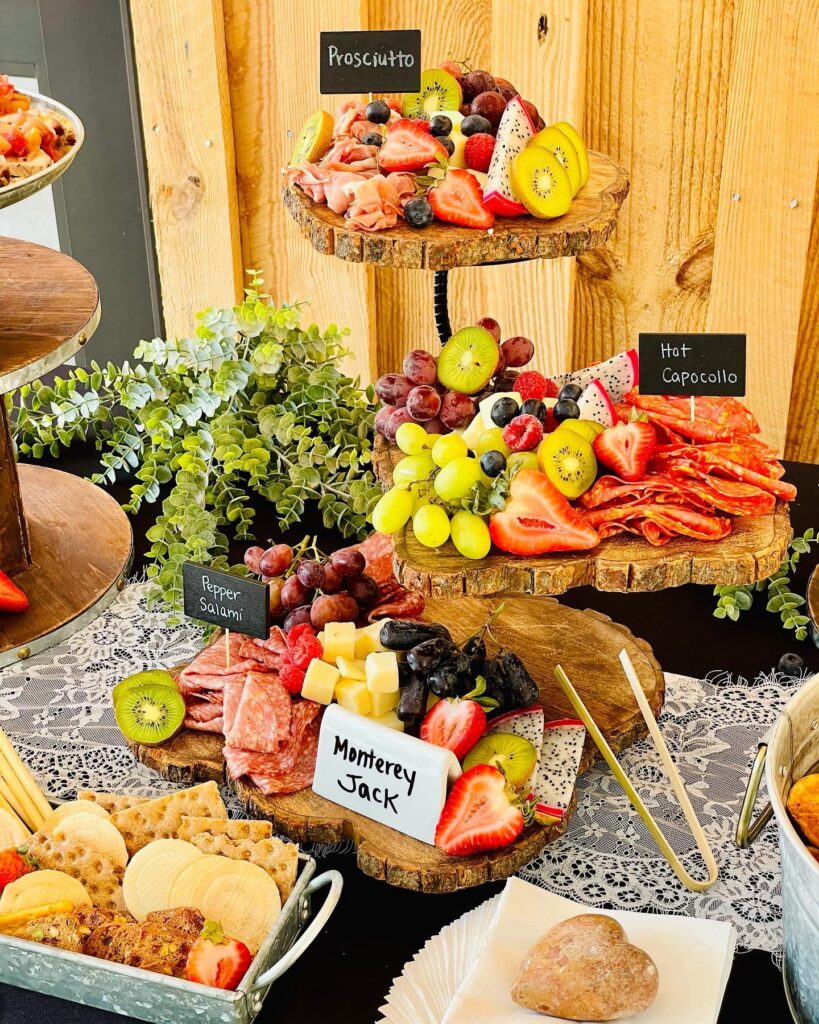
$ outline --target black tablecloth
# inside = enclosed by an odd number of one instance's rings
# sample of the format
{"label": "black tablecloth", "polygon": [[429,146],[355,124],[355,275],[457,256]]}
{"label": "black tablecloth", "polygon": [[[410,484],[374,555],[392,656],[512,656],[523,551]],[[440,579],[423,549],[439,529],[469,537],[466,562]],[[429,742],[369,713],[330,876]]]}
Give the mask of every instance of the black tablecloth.
{"label": "black tablecloth", "polygon": [[[318,869],[339,868],[346,880],[339,907],[310,950],[274,986],[259,1017],[260,1024],[316,1024],[327,1021],[336,1024],[371,1024],[394,976],[433,933],[502,888],[500,883],[446,895],[420,894],[397,889],[360,874],[351,854],[324,857]],[[778,616],[765,612],[761,601],[736,624],[712,618],[715,600],[709,588],[690,586],[649,594],[608,594],[581,587],[559,598],[572,607],[598,609],[650,642],[661,665],[669,671],[700,677],[713,669],[725,669],[749,678],[773,667],[785,651],[798,650],[813,671],[819,671],[819,653],[808,641],[800,644],[781,628]],[[755,951],[736,956],[719,1024],[751,1019],[773,1024],[790,1020],[780,976],[768,953]],[[5,1024],[38,1024],[53,1019],[65,1024],[112,1024],[120,1017],[0,985],[0,1023]],[[791,511],[795,531],[800,533],[810,526],[819,527],[819,466],[789,463],[785,477],[799,487],[799,496]],[[135,518],[134,525],[137,569],[147,546],[144,535],[157,511],[154,505]],[[74,453],[59,466],[82,474],[94,468],[93,457]],[[307,521],[302,529],[317,532],[326,551],[340,544],[340,538]],[[803,556],[796,582],[803,588],[816,555]],[[112,489],[119,498],[126,492],[123,484]]]}

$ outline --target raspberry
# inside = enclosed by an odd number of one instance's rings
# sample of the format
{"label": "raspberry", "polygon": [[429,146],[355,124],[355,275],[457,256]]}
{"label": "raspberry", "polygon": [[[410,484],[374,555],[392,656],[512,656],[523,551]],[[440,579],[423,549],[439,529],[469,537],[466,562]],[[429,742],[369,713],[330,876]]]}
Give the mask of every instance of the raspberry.
{"label": "raspberry", "polygon": [[503,429],[503,439],[508,448],[515,452],[531,451],[538,447],[543,438],[543,426],[536,417],[524,414],[516,417]]}
{"label": "raspberry", "polygon": [[529,370],[519,374],[513,385],[515,391],[520,394],[522,401],[534,398],[541,401],[544,397],[557,397],[558,391],[556,384],[536,371]]}
{"label": "raspberry", "polygon": [[295,665],[285,663],[283,658],[279,673],[279,678],[282,683],[289,692],[295,694],[300,693],[304,682],[305,674],[304,670]]}
{"label": "raspberry", "polygon": [[488,171],[495,144],[494,137],[486,133],[478,133],[469,137],[466,143],[464,151],[464,159],[467,167],[482,172]]}
{"label": "raspberry", "polygon": [[321,658],[322,652],[321,644],[314,638],[308,637],[303,637],[290,652],[292,663],[298,667],[306,670],[312,660]]}
{"label": "raspberry", "polygon": [[287,641],[290,646],[294,646],[303,636],[316,637],[316,632],[310,623],[300,623],[290,629],[287,635]]}

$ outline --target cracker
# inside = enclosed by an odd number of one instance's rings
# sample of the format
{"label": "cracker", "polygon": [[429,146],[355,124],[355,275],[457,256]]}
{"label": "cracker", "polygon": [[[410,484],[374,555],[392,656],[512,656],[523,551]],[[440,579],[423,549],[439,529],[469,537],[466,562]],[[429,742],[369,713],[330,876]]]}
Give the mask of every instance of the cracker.
{"label": "cracker", "polygon": [[220,855],[237,860],[246,860],[259,866],[269,874],[276,884],[280,893],[282,904],[286,901],[295,884],[298,866],[298,846],[274,837],[255,841],[244,839],[232,839],[227,836],[201,832],[191,836],[189,841],[204,853]]}
{"label": "cracker", "polygon": [[94,906],[118,914],[127,913],[122,890],[123,869],[104,856],[69,835],[45,835],[38,832],[29,839],[28,852],[41,868],[61,871],[80,881],[86,888]]}
{"label": "cracker", "polygon": [[86,800],[97,804],[110,813],[128,808],[147,801],[151,798],[127,794],[101,793],[89,790],[79,790],[77,794],[77,800]]}
{"label": "cracker", "polygon": [[190,840],[192,836],[201,833],[209,833],[213,835],[222,835],[232,839],[244,839],[255,841],[267,839],[272,837],[272,822],[252,819],[228,820],[197,816],[183,815],[177,838],[184,840]]}
{"label": "cracker", "polygon": [[226,819],[227,813],[216,782],[210,781],[205,783],[155,799],[116,812],[110,817],[113,823],[123,836],[130,857],[153,840],[164,838],[177,838],[183,816],[202,816]]}

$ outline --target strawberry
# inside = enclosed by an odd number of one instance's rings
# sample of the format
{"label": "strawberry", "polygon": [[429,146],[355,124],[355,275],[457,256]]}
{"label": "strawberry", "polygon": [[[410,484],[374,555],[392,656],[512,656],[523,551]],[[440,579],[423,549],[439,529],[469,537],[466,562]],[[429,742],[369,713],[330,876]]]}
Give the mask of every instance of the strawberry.
{"label": "strawberry", "polygon": [[522,401],[533,399],[541,400],[545,397],[557,397],[559,392],[556,384],[535,370],[528,370],[519,374],[514,383],[513,388],[521,397]]}
{"label": "strawberry", "polygon": [[28,599],[22,590],[13,583],[11,579],[0,570],[0,613],[18,613],[23,612],[28,608],[29,604]]}
{"label": "strawberry", "polygon": [[586,550],[595,546],[600,539],[596,531],[586,520],[582,512],[572,506],[543,473],[532,469],[522,469],[514,476],[509,488],[510,498],[503,512],[492,514],[489,525],[492,542],[502,550],[514,554],[529,555],[555,551]]}
{"label": "strawberry", "polygon": [[252,962],[252,956],[247,946],[238,940],[225,938],[220,923],[212,921],[206,921],[201,933],[191,947],[186,964],[186,975],[188,980],[227,990],[235,990]]}
{"label": "strawberry", "polygon": [[468,138],[464,151],[464,159],[467,167],[477,171],[484,172],[488,171],[495,144],[495,138],[487,133],[476,133]]}
{"label": "strawberry", "polygon": [[385,174],[397,171],[419,171],[429,164],[435,162],[439,156],[446,160],[448,155],[444,146],[426,130],[422,130],[414,121],[407,119],[400,119],[389,125],[385,140],[378,153],[378,163],[380,171]]}
{"label": "strawberry", "polygon": [[34,870],[34,865],[23,854],[12,848],[0,852],[0,894],[4,890],[5,886]]}
{"label": "strawberry", "polygon": [[594,439],[593,448],[596,458],[624,481],[635,481],[644,477],[647,466],[657,447],[657,438],[653,427],[649,422],[636,420],[628,423],[619,423],[604,430]]}
{"label": "strawberry", "polygon": [[509,845],[520,835],[524,827],[524,817],[520,808],[512,803],[506,793],[506,781],[502,772],[494,766],[479,764],[466,771],[455,783],[447,799],[436,829],[435,844],[448,855],[463,856],[484,850],[496,849]]}
{"label": "strawberry", "polygon": [[441,221],[471,228],[489,229],[494,222],[494,215],[483,206],[481,188],[476,178],[466,170],[450,167],[438,185],[429,191],[428,198],[436,217]]}
{"label": "strawberry", "polygon": [[451,750],[461,761],[484,733],[486,726],[486,712],[476,701],[447,698],[439,701],[428,711],[421,724],[420,737],[426,742]]}

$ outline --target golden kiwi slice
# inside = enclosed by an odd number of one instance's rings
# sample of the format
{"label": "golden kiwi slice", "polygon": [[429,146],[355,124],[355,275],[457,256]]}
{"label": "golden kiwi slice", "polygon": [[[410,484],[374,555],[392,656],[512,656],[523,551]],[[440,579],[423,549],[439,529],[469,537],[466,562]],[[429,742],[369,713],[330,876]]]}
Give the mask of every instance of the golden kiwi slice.
{"label": "golden kiwi slice", "polygon": [[575,195],[581,186],[581,165],[577,151],[565,133],[554,126],[550,126],[543,129],[533,137],[529,145],[542,147],[553,153],[562,164],[568,175],[572,190],[572,195]]}
{"label": "golden kiwi slice", "polygon": [[569,210],[572,200],[572,188],[567,172],[556,156],[548,150],[540,147],[531,146],[524,149],[511,163],[511,179],[515,195],[532,215],[539,218],[553,218],[561,216]]}
{"label": "golden kiwi slice", "polygon": [[580,187],[582,188],[587,182],[589,175],[589,161],[586,148],[582,138],[573,126],[569,122],[561,121],[556,123],[552,126],[563,132],[568,138],[576,150],[581,166],[581,178]]}

